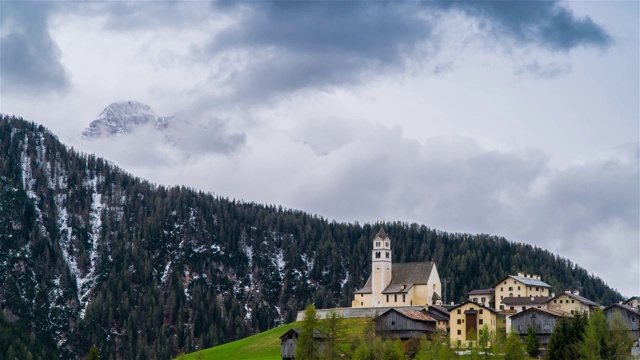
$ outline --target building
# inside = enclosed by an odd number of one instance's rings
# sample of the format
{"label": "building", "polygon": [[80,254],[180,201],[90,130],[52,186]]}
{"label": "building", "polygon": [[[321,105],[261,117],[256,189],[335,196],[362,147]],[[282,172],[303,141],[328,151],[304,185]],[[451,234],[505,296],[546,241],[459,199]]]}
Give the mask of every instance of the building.
{"label": "building", "polygon": [[413,306],[417,305],[424,306],[440,303],[441,283],[436,266],[434,262],[398,263],[392,263],[392,255],[391,240],[382,228],[372,241],[372,272],[364,287],[354,292],[354,298],[352,302],[352,307],[382,307]]}
{"label": "building", "polygon": [[579,295],[578,291],[570,292],[572,291],[566,291],[548,300],[547,306],[549,309],[560,310],[570,314],[583,313],[589,316],[592,311],[598,307],[596,303]]}
{"label": "building", "polygon": [[531,297],[507,297],[503,299],[499,311],[506,315],[506,330],[508,333],[511,329],[511,316],[531,308],[547,308],[547,303],[550,298],[543,296]]}
{"label": "building", "polygon": [[470,342],[476,342],[479,338],[479,332],[486,324],[490,332],[495,333],[500,332],[505,330],[505,316],[494,309],[481,305],[471,301],[468,301],[449,309],[450,319],[450,338],[452,344],[466,345]]}
{"label": "building", "polygon": [[509,275],[499,281],[493,286],[495,295],[495,303],[498,308],[503,305],[502,301],[504,298],[521,297],[549,297],[551,286],[548,284],[542,281],[540,275],[531,275],[520,273],[517,275]]}
{"label": "building", "polygon": [[[281,342],[281,356],[283,360],[291,360],[295,358],[296,350],[297,339],[301,333],[301,329],[293,328],[284,333],[280,338]],[[329,336],[319,330],[313,330],[313,336],[314,342],[316,342],[318,346],[318,349],[322,349],[323,344],[324,340]]]}
{"label": "building", "polygon": [[605,308],[604,311],[605,316],[609,324],[611,324],[618,313],[621,317],[625,325],[631,334],[635,341],[640,341],[640,332],[639,328],[640,322],[640,312],[637,308],[624,304],[614,304]]}
{"label": "building", "polygon": [[624,304],[640,310],[640,296],[634,296],[627,300]]}
{"label": "building", "polygon": [[549,341],[549,339],[555,328],[557,322],[560,318],[567,317],[569,318],[574,316],[559,310],[553,310],[535,307],[531,307],[510,317],[511,329],[519,335],[523,341],[528,334],[528,327],[530,326],[536,331],[538,342],[542,347],[546,347]]}
{"label": "building", "polygon": [[437,331],[446,336],[448,335],[450,330],[449,325],[450,318],[449,311],[445,308],[441,306],[435,305],[431,305],[421,311],[424,312],[436,321],[436,331]]}
{"label": "building", "polygon": [[495,308],[494,297],[494,288],[489,288],[487,289],[477,289],[473,290],[468,293],[468,300],[480,304],[484,306]]}
{"label": "building", "polygon": [[421,338],[425,336],[429,339],[436,330],[436,323],[437,321],[423,311],[404,309],[397,309],[393,308],[386,311],[374,319],[376,335],[385,338],[392,338],[405,340],[412,338]]}

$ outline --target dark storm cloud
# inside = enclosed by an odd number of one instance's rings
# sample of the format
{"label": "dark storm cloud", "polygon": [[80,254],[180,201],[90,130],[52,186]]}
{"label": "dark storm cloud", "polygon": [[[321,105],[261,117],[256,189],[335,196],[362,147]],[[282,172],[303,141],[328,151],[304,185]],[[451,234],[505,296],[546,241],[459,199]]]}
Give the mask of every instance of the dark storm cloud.
{"label": "dark storm cloud", "polygon": [[3,33],[0,39],[0,75],[3,91],[11,91],[39,93],[64,90],[69,86],[68,76],[60,61],[60,52],[48,31],[48,18],[56,5],[51,3],[32,1],[1,1],[0,6],[0,21]]}
{"label": "dark storm cloud", "polygon": [[556,1],[524,1],[498,0],[496,1],[439,1],[434,3],[426,2],[441,8],[459,10],[484,22],[483,24],[498,38],[507,37],[523,44],[536,44],[556,51],[567,51],[579,46],[590,46],[605,47],[611,44],[612,40],[609,34],[589,17],[578,18],[569,10]]}
{"label": "dark storm cloud", "polygon": [[[554,51],[567,51],[579,46],[594,46],[604,48],[613,42],[607,32],[588,17],[579,18],[555,1],[506,1],[432,2],[307,1],[238,2],[214,2],[214,12],[235,11],[241,15],[241,20],[231,27],[216,35],[204,54],[206,59],[231,50],[248,50],[252,55],[245,67],[226,80],[233,85],[233,96],[253,101],[257,99],[307,88],[321,88],[357,83],[367,77],[382,74],[387,70],[402,67],[407,56],[426,60],[425,48],[437,53],[441,39],[434,35],[433,26],[453,12],[460,12],[480,23],[480,28],[489,33],[506,46],[538,46]],[[542,69],[538,67],[528,72],[544,77],[555,76],[561,73],[556,69]]]}

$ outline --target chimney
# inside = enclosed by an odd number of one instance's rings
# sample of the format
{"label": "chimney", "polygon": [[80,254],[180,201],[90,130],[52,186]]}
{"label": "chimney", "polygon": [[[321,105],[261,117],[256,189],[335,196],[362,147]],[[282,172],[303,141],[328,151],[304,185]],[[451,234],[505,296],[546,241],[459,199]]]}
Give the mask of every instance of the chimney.
{"label": "chimney", "polygon": [[534,297],[532,295],[530,299],[532,303],[534,301]]}
{"label": "chimney", "polygon": [[578,290],[574,290],[573,294],[575,295],[579,295],[579,291]]}
{"label": "chimney", "polygon": [[571,294],[571,291],[569,290],[565,290],[565,293],[570,294]]}
{"label": "chimney", "polygon": [[550,296],[553,298],[554,296],[555,298],[555,292],[552,292]]}
{"label": "chimney", "polygon": [[524,274],[522,272],[518,272],[518,276],[520,277],[524,277]]}

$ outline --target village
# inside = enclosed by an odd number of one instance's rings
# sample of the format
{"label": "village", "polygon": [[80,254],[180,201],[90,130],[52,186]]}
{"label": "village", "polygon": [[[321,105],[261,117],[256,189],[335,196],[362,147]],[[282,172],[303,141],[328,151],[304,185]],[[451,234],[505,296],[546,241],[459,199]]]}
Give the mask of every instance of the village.
{"label": "village", "polygon": [[[398,339],[404,341],[423,338],[432,339],[438,336],[449,341],[451,346],[462,348],[476,346],[484,330],[494,334],[506,334],[513,332],[524,342],[532,328],[542,355],[546,349],[550,338],[560,319],[569,319],[579,316],[589,317],[596,309],[602,310],[608,324],[620,317],[628,333],[635,343],[630,353],[635,359],[640,358],[639,344],[640,338],[640,296],[631,297],[627,301],[603,306],[581,296],[578,290],[566,290],[556,293],[539,275],[519,273],[512,275],[506,274],[497,282],[485,288],[472,290],[466,294],[467,300],[459,304],[452,303],[447,304],[443,301],[441,280],[436,265],[433,261],[414,263],[392,263],[392,240],[381,228],[372,242],[371,274],[364,286],[356,291],[350,308],[316,309],[318,318],[323,319],[334,313],[343,318],[370,318],[375,324],[375,336],[385,339]],[[281,336],[282,359],[293,359],[295,355],[295,343],[300,330],[293,329]],[[314,337],[322,341],[323,334],[314,331]],[[305,315],[301,310],[296,321],[303,321]]]}

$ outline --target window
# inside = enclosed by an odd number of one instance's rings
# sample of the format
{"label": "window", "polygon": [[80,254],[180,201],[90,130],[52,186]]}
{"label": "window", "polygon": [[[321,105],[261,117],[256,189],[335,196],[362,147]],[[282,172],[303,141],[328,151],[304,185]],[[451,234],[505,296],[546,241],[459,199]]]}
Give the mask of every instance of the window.
{"label": "window", "polygon": [[407,295],[403,294],[402,297],[402,302],[404,303],[406,300],[405,296]]}
{"label": "window", "polygon": [[461,319],[457,319],[457,324],[461,324],[462,323]]}
{"label": "window", "polygon": [[457,312],[457,314],[461,314],[461,309],[458,309]]}
{"label": "window", "polygon": [[518,290],[521,290],[521,288],[522,287],[518,286]]}
{"label": "window", "polygon": [[[457,335],[461,335],[461,331],[459,328],[457,331]],[[460,340],[458,340],[458,341],[460,345]]]}
{"label": "window", "polygon": [[363,306],[363,302],[361,302],[361,306]]}
{"label": "window", "polygon": [[361,299],[363,296],[363,294],[361,294]]}
{"label": "window", "polygon": [[389,252],[385,252],[385,255],[388,260],[390,257],[390,256]]}
{"label": "window", "polygon": [[481,314],[483,314],[483,309],[479,309],[479,314],[483,315]]}
{"label": "window", "polygon": [[386,295],[386,302],[389,302],[389,295]]}
{"label": "window", "polygon": [[380,242],[376,242],[376,246],[375,244],[376,247],[380,247]]}
{"label": "window", "polygon": [[503,300],[504,296],[501,295],[500,299]]}
{"label": "window", "polygon": [[509,291],[513,291],[513,287],[509,287]]}
{"label": "window", "polygon": [[536,287],[536,291],[539,291],[539,287]]}
{"label": "window", "polygon": [[484,297],[481,298],[482,303],[485,303],[486,302],[486,298]]}
{"label": "window", "polygon": [[393,321],[392,320],[391,325],[395,325],[395,321]]}
{"label": "window", "polygon": [[500,305],[500,310],[504,310],[504,305]]}
{"label": "window", "polygon": [[387,248],[391,246],[390,245],[389,242],[386,242],[385,245]]}
{"label": "window", "polygon": [[513,297],[513,293],[511,293],[510,292],[509,297]]}
{"label": "window", "polygon": [[380,252],[376,252],[375,254],[375,258],[377,259],[381,257],[381,253]]}
{"label": "window", "polygon": [[516,284],[516,281],[514,279],[513,283]]}
{"label": "window", "polygon": [[502,288],[501,286],[500,291],[503,291],[503,287]]}
{"label": "window", "polygon": [[479,325],[482,325],[483,323],[483,319],[479,319]]}
{"label": "window", "polygon": [[538,323],[537,325],[536,323],[536,329],[539,331],[541,327],[542,326]]}
{"label": "window", "polygon": [[575,304],[574,300],[571,300],[572,305],[574,302]]}
{"label": "window", "polygon": [[510,310],[515,310],[513,305],[512,307],[511,305]]}
{"label": "window", "polygon": [[574,314],[574,310],[571,310],[571,314]]}
{"label": "window", "polygon": [[547,323],[545,323],[544,328],[545,331],[550,331],[551,328],[549,324]]}
{"label": "window", "polygon": [[522,309],[523,311],[526,310],[526,306],[523,306]]}
{"label": "window", "polygon": [[532,289],[530,285],[529,287],[529,291],[533,290]]}
{"label": "window", "polygon": [[557,299],[554,299],[554,303],[557,303]]}
{"label": "window", "polygon": [[397,294],[395,294],[394,297],[394,302],[397,302]]}

